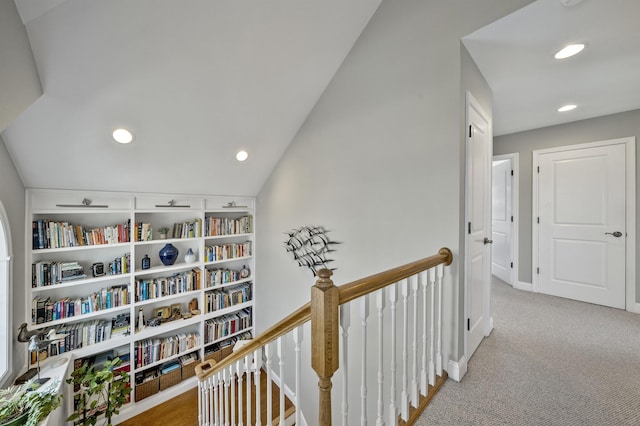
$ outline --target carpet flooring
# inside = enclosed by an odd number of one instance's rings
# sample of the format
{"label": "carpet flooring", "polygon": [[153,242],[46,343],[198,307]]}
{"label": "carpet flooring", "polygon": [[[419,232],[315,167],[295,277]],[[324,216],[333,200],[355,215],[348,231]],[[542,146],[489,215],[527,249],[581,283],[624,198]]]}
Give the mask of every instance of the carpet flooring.
{"label": "carpet flooring", "polygon": [[494,319],[494,331],[482,343],[468,362],[468,372],[460,383],[448,380],[419,419],[416,425],[581,425],[640,425],[640,315],[619,310],[540,294],[516,290],[495,278],[492,287],[492,315]]}

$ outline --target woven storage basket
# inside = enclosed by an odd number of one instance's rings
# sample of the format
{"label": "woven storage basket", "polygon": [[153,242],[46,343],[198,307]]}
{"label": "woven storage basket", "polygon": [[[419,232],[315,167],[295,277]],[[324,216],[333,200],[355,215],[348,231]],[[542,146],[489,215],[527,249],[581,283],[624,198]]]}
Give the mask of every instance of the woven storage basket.
{"label": "woven storage basket", "polygon": [[174,370],[165,374],[160,375],[160,385],[159,387],[161,391],[179,383],[180,383],[181,379],[181,367]]}
{"label": "woven storage basket", "polygon": [[135,386],[135,401],[137,402],[159,392],[159,378],[156,377],[141,384]]}
{"label": "woven storage basket", "polygon": [[182,373],[182,379],[183,381],[191,377],[195,376],[195,368],[200,362],[199,360],[195,360],[195,361],[188,364],[184,365],[181,367]]}

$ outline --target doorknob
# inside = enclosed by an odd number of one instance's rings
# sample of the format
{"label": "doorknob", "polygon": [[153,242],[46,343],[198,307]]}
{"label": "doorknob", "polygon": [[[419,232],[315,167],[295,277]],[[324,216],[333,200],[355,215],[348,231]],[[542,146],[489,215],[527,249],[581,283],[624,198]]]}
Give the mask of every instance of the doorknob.
{"label": "doorknob", "polygon": [[622,232],[618,231],[616,231],[612,233],[608,232],[605,232],[605,235],[611,235],[617,238],[622,236]]}
{"label": "doorknob", "polygon": [[484,245],[488,244],[492,244],[493,242],[494,241],[486,237],[484,237],[484,242],[483,240]]}

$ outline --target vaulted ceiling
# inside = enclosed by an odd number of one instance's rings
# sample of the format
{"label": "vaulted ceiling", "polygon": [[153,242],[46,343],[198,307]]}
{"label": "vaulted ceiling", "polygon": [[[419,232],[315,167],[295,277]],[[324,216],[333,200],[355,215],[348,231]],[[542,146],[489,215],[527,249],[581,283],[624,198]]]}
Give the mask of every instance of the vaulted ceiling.
{"label": "vaulted ceiling", "polygon": [[[380,4],[381,0],[215,0],[15,0],[28,34],[44,93],[1,134],[27,187],[41,187],[162,192],[256,195]],[[494,92],[494,133],[502,134],[640,108],[640,37],[636,20],[640,13],[639,0],[585,0],[572,7],[564,7],[559,0],[540,0],[462,39]],[[589,44],[582,54],[560,63],[552,59],[553,52],[566,42],[585,41]],[[122,126],[132,129],[135,139],[130,145],[115,144],[111,136],[112,129]],[[562,116],[554,110],[565,102],[578,103],[579,109]],[[248,150],[250,159],[241,164],[234,159],[238,149]]]}
{"label": "vaulted ceiling", "polygon": [[[2,135],[26,186],[89,189],[253,195],[257,193],[377,8],[381,0],[215,0],[40,0],[15,0],[26,28],[45,95],[24,112]],[[129,145],[115,144],[110,133],[121,125],[133,131],[135,140]],[[235,161],[235,152],[241,148],[249,152],[249,159],[243,163]]]}
{"label": "vaulted ceiling", "polygon": [[[601,116],[640,108],[640,4],[638,0],[539,0],[463,38],[463,42],[492,89],[494,98],[494,134],[499,135]],[[554,59],[554,54],[568,43],[586,43],[587,47],[579,55],[561,60]],[[577,109],[560,114],[556,109],[566,104],[576,104]],[[563,3],[574,5],[564,7]]]}

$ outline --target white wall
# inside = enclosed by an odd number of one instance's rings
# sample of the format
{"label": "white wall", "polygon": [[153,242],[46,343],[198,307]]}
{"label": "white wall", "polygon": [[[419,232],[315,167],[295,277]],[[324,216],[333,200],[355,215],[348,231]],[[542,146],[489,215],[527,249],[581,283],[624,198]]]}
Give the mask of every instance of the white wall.
{"label": "white wall", "polygon": [[[520,219],[518,256],[519,268],[519,281],[532,283],[532,151],[548,148],[634,136],[640,139],[640,109],[627,112],[538,129],[498,137],[494,138],[494,155],[516,152],[520,153],[520,177],[519,214]],[[636,174],[636,189],[640,191],[640,174]],[[636,149],[636,163],[640,165],[640,150]],[[636,298],[640,297],[640,283],[636,285]],[[636,256],[640,256],[640,252],[637,240]],[[636,216],[636,227],[640,226],[640,222]],[[640,197],[636,196],[636,203],[640,202]],[[640,257],[635,262],[640,265]]]}
{"label": "white wall", "polygon": [[6,128],[19,114],[41,96],[42,92],[38,75],[25,28],[16,9],[14,1],[10,0],[2,0],[0,6],[0,132]]}
{"label": "white wall", "polygon": [[[259,332],[309,300],[309,288],[313,282],[311,274],[299,268],[283,248],[284,232],[301,225],[311,224],[322,225],[331,230],[330,237],[344,244],[337,246],[334,281],[340,284],[433,254],[442,246],[450,246],[456,259],[449,271],[445,304],[448,314],[444,321],[446,329],[445,362],[450,357],[457,360],[461,353],[459,333],[462,325],[459,309],[462,294],[458,292],[459,248],[462,207],[460,192],[463,174],[461,87],[460,41],[461,37],[526,4],[528,0],[480,0],[472,2],[460,0],[395,0],[383,2],[259,194],[257,208],[257,326]],[[312,424],[317,416],[316,401],[304,399],[302,409]],[[314,388],[318,380],[310,374],[304,385]]]}
{"label": "white wall", "polygon": [[17,342],[15,338],[17,334],[17,328],[25,319],[25,288],[26,282],[24,273],[25,269],[25,189],[1,137],[0,138],[0,199],[6,211],[11,229],[13,256],[13,281],[12,285],[13,315],[12,333],[14,345],[13,350],[12,368],[13,374],[9,377],[15,377],[25,365],[26,346]]}

